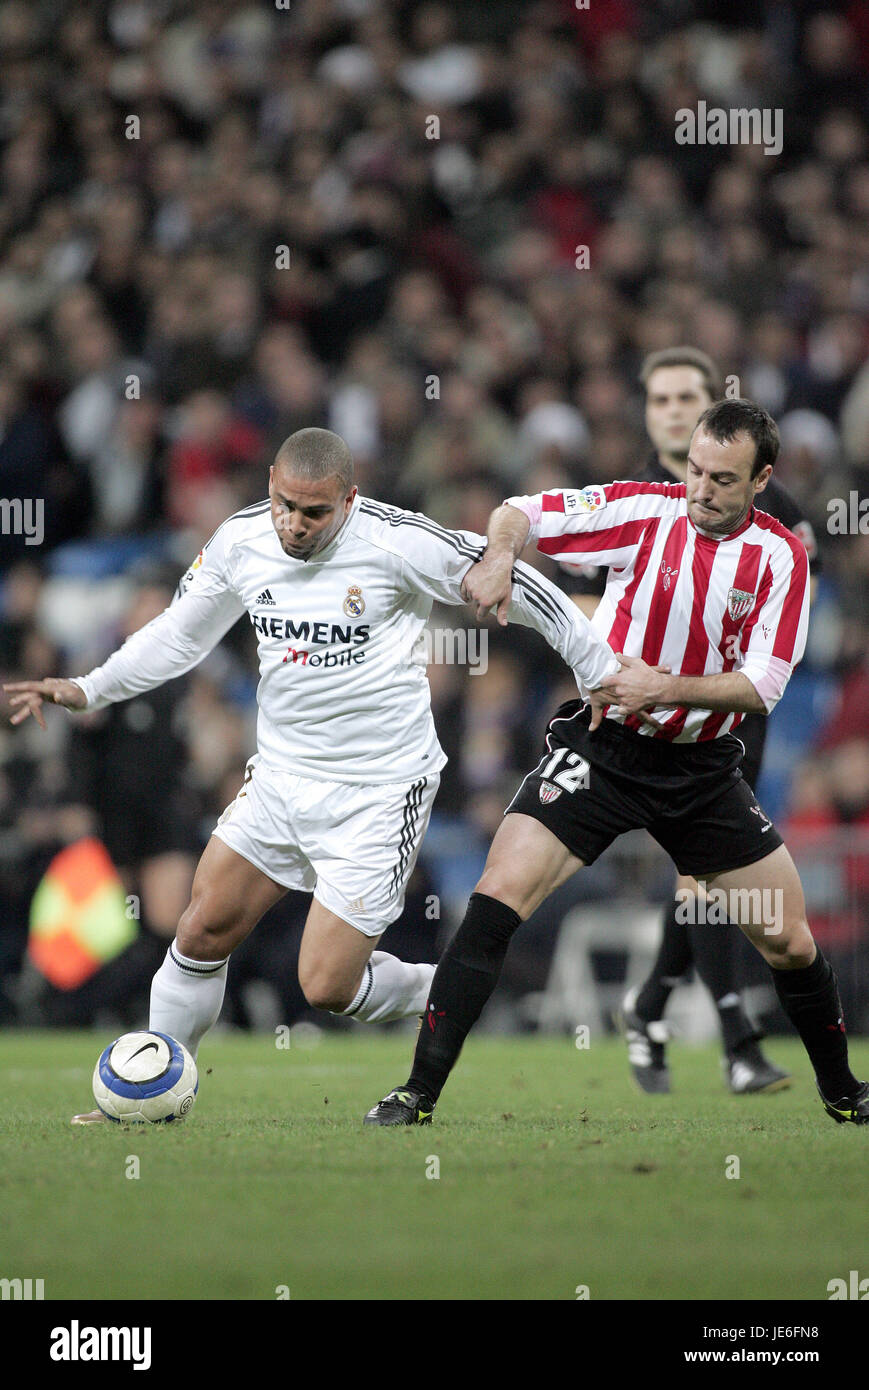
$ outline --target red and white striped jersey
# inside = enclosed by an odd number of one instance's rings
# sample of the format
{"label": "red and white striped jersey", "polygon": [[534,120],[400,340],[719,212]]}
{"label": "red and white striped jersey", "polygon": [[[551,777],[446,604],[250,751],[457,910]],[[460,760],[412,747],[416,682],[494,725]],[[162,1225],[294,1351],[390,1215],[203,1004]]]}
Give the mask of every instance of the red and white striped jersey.
{"label": "red and white striped jersey", "polygon": [[[688,516],[685,485],[620,480],[607,485],[506,499],[528,516],[539,551],[557,561],[608,566],[607,587],[592,624],[614,651],[641,658],[650,665],[668,665],[674,675],[699,676],[739,670],[753,683],[769,712],[776,705],[805,649],[809,606],[809,573],[806,546],[776,519],[754,507],[738,531],[717,539],[698,530]],[[712,739],[737,728],[743,714],[658,706],[650,714],[663,727],[659,733],[633,716],[616,715],[611,707],[605,716],[636,729],[640,734],[681,743]]]}

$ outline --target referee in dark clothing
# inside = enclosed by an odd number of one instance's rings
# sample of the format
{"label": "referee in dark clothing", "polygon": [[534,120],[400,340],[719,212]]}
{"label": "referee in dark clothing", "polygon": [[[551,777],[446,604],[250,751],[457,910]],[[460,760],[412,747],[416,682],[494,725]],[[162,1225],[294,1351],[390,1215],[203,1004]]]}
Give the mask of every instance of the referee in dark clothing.
{"label": "referee in dark clothing", "polygon": [[[670,1079],[665,1050],[670,1028],[663,1018],[669,995],[693,967],[715,1002],[723,1041],[725,1081],[732,1092],[754,1093],[778,1090],[789,1085],[789,1076],[766,1058],[759,1045],[760,1035],[745,1014],[740,994],[746,967],[740,930],[731,923],[715,926],[685,923],[684,903],[686,891],[697,891],[693,879],[678,877],[679,895],[665,909],[662,941],[652,971],[643,984],[630,990],[623,1003],[621,1015],[633,1076],[647,1093],[669,1093]],[[652,353],[643,362],[639,376],[646,393],[645,427],[655,448],[637,478],[643,481],[668,483],[686,481],[688,447],[699,416],[723,391],[719,371],[707,354],[690,347],[677,347]],[[762,509],[779,520],[804,542],[814,576],[819,566],[813,530],[788,491],[772,477],[762,495]],[[759,777],[767,727],[766,716],[748,713],[740,724],[737,736],[746,748],[740,767],[745,781],[754,789]],[[571,577],[564,586],[587,616],[591,617],[604,590],[607,571],[601,568]]]}

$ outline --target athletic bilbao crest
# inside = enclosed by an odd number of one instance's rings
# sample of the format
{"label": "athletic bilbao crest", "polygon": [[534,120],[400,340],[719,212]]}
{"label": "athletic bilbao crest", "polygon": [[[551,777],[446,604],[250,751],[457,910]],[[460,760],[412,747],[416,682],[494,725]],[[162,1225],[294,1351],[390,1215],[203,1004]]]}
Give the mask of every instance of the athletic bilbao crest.
{"label": "athletic bilbao crest", "polygon": [[542,804],[545,805],[552,803],[561,795],[561,788],[547,781],[543,781],[539,789],[539,798]]}
{"label": "athletic bilbao crest", "polygon": [[727,606],[729,615],[733,622],[745,617],[751,607],[755,597],[754,593],[733,588],[728,590]]}
{"label": "athletic bilbao crest", "polygon": [[366,604],[362,595],[361,588],[355,585],[349,585],[348,592],[343,604],[343,610],[346,615],[352,617],[359,617],[364,613]]}

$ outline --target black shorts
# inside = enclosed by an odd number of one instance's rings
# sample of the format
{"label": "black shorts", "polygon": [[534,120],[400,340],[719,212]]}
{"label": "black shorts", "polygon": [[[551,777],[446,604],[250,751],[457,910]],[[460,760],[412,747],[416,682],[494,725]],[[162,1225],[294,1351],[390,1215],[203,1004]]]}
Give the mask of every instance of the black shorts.
{"label": "black shorts", "polygon": [[644,827],[673,859],[680,873],[705,878],[750,864],[767,856],[784,843],[739,770],[744,748],[735,736],[727,735],[699,744],[675,744],[649,738],[607,720],[593,733],[588,732],[589,714],[577,699],[561,706],[547,726],[546,751],[536,769],[527,776],[506,811],[529,815],[543,824],[588,866],[622,833]]}
{"label": "black shorts", "polygon": [[745,750],[740,766],[744,779],[752,789],[756,788],[760,773],[768,725],[767,716],[759,714],[747,714],[738,726],[734,736],[741,742]]}

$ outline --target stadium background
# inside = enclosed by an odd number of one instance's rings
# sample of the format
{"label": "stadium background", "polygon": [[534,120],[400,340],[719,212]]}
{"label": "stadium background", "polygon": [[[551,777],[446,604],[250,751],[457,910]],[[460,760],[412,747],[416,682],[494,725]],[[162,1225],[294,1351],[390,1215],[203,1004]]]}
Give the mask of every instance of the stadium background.
{"label": "stadium background", "polygon": [[[772,721],[760,798],[792,844],[805,877],[813,929],[838,967],[852,1031],[869,1031],[866,912],[869,905],[869,534],[830,532],[829,500],[869,497],[869,16],[861,4],[642,4],[629,0],[453,5],[361,0],[292,0],[292,5],[128,0],[80,5],[0,4],[0,497],[45,500],[43,544],[1,535],[0,673],[5,680],[85,672],[166,602],[177,577],[225,515],[264,495],[267,466],[283,437],[306,424],[333,427],[352,445],[362,491],[476,531],[505,494],[630,477],[647,453],[637,368],[645,352],[686,342],[701,348],[779,419],[784,447],[776,471],[813,521],[824,564],[806,655]],[[194,858],[240,782],[254,739],[254,647],[245,623],[191,677],[99,716],[0,729],[0,1022],[14,1025],[139,1023],[150,977],[185,900]],[[520,630],[489,631],[488,671],[437,662],[430,668],[435,716],[450,762],[405,916],[390,937],[400,955],[433,959],[474,881],[504,805],[533,758],[548,712],[570,688],[556,658]],[[25,960],[31,896],[56,852],[89,833],[102,837],[140,902],[143,932],[130,949],[76,991],[51,989]],[[519,933],[487,1023],[500,1029],[537,1026],[562,916],[601,901],[613,922],[653,915],[672,887],[666,862],[642,838],[574,882]],[[235,956],[224,1018],[245,1026],[308,1019],[293,973],[306,902],[291,895]],[[756,145],[677,145],[675,110],[707,105],[781,109],[785,144],[777,156]],[[624,951],[599,949],[594,964],[606,998],[624,974]],[[457,629],[466,619],[454,609],[436,620]]]}

